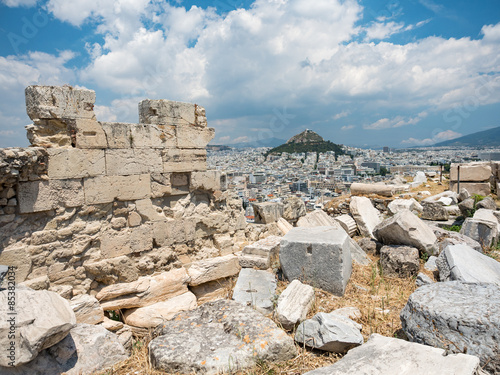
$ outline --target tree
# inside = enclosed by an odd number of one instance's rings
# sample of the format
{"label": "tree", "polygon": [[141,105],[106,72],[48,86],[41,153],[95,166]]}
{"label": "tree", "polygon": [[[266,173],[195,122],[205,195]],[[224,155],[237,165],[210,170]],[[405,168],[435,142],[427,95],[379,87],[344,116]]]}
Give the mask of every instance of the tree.
{"label": "tree", "polygon": [[382,176],[386,176],[389,172],[387,168],[383,166],[382,167],[381,165],[379,174]]}

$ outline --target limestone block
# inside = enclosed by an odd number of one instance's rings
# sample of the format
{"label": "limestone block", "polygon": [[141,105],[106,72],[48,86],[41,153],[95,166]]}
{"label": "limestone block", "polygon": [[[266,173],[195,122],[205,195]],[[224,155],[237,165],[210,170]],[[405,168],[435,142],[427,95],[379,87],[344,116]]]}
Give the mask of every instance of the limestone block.
{"label": "limestone block", "polygon": [[176,147],[176,143],[175,126],[174,126],[143,124],[131,124],[130,129],[132,140],[132,148],[171,148]]}
{"label": "limestone block", "polygon": [[215,134],[215,128],[210,128],[188,125],[178,125],[176,128],[177,146],[178,148],[191,149],[200,149],[205,148],[210,141],[214,138]]}
{"label": "limestone block", "polygon": [[27,133],[27,137],[32,146],[45,147],[72,147],[73,140],[69,131],[66,123],[58,119],[52,119],[50,120],[35,120],[33,124],[26,126]]}
{"label": "limestone block", "polygon": [[184,186],[189,185],[190,174],[188,173],[175,173],[171,174],[171,185],[174,187]]}
{"label": "limestone block", "polygon": [[255,218],[255,223],[266,224],[276,222],[283,215],[283,211],[284,205],[280,203],[274,202],[265,202],[263,203],[259,203],[251,204],[254,210]]}
{"label": "limestone block", "polygon": [[370,200],[366,197],[359,197],[355,196],[351,198],[350,207],[350,211],[353,217],[357,224],[361,234],[365,237],[369,237],[374,238],[373,231],[376,226],[381,222],[380,212],[373,206]]}
{"label": "limestone block", "polygon": [[112,149],[117,148],[123,149],[124,148],[131,148],[133,144],[133,137],[131,132],[131,128],[132,124],[125,123],[103,122],[99,122],[106,136],[107,140],[108,148]]}
{"label": "limestone block", "polygon": [[103,327],[109,331],[114,332],[119,330],[123,328],[124,326],[124,324],[122,322],[110,319],[105,316],[103,320],[99,325],[103,326]]}
{"label": "limestone block", "polygon": [[171,182],[170,181],[171,177],[169,173],[151,173],[151,198],[158,198],[166,196],[171,194],[172,190]]}
{"label": "limestone block", "polygon": [[96,298],[92,296],[86,294],[82,294],[72,298],[70,302],[71,307],[75,313],[77,323],[98,324],[104,320],[104,313],[102,308]]}
{"label": "limestone block", "polygon": [[153,236],[155,243],[159,246],[168,246],[177,243],[183,243],[195,239],[195,223],[189,219],[180,219],[174,220],[159,221],[153,222]]}
{"label": "limestone block", "polygon": [[66,180],[44,180],[25,182],[19,183],[18,196],[20,213],[28,213],[46,211],[61,207],[76,207],[84,205],[84,191],[82,181],[78,179],[70,179]]}
{"label": "limestone block", "polygon": [[225,299],[228,297],[228,293],[232,291],[233,287],[233,283],[231,278],[224,279],[220,279],[196,286],[189,287],[190,289],[195,295],[199,304],[203,304],[210,301],[214,301],[220,299]]}
{"label": "limestone block", "polygon": [[350,237],[353,237],[357,231],[358,228],[356,223],[354,219],[350,216],[346,214],[335,217],[334,219],[347,233]]}
{"label": "limestone block", "polygon": [[123,201],[149,198],[151,194],[151,189],[150,174],[141,174],[143,175],[121,176],[103,176],[84,179],[85,197],[85,203],[90,205],[94,204],[107,203],[117,200]]}
{"label": "limestone block", "polygon": [[460,230],[460,234],[467,236],[478,242],[483,246],[486,247],[497,244],[499,232],[498,227],[499,226],[498,221],[494,221],[472,218],[468,217],[464,222]]}
{"label": "limestone block", "polygon": [[117,176],[134,175],[148,173],[159,173],[163,172],[161,152],[158,150],[150,148],[146,149],[110,149],[105,151],[106,159],[106,174],[109,176]]}
{"label": "limestone block", "polygon": [[283,235],[287,234],[289,230],[291,230],[293,227],[290,223],[283,218],[279,218],[281,219],[278,219],[277,223],[276,223],[279,229]]}
{"label": "limestone block", "polygon": [[175,172],[206,171],[207,167],[206,160],[206,149],[167,149],[162,151],[164,173]]}
{"label": "limestone block", "polygon": [[96,296],[104,310],[111,310],[140,307],[148,306],[188,292],[187,285],[189,277],[184,267],[152,276],[148,276],[142,277],[135,281],[130,283],[121,283],[108,286],[102,289]]}
{"label": "limestone block", "polygon": [[340,227],[340,225],[335,221],[333,217],[330,217],[327,213],[320,209],[316,209],[302,217],[297,221],[297,227],[310,227],[325,226],[329,226]]}
{"label": "limestone block", "polygon": [[47,152],[49,156],[48,163],[48,177],[51,179],[68,179],[99,176],[105,174],[106,168],[105,159],[103,150],[86,150],[75,148],[48,148]]}
{"label": "limestone block", "polygon": [[[490,177],[492,174],[491,166],[486,163],[476,164],[467,164],[469,165],[457,164],[453,163],[450,168],[450,181],[456,182],[458,177],[458,166],[460,165],[460,181],[469,182],[480,182],[489,181]],[[469,192],[471,191],[466,188]]]}
{"label": "limestone block", "polygon": [[202,172],[192,172],[190,182],[190,190],[216,191],[221,189],[221,171],[214,171],[210,171]]}
{"label": "limestone block", "polygon": [[127,325],[146,328],[155,328],[166,320],[170,320],[178,313],[183,311],[194,310],[197,306],[196,296],[191,292],[187,292],[181,295],[148,306],[126,310],[124,314],[124,320]]}
{"label": "limestone block", "polygon": [[26,280],[27,276],[30,274],[32,267],[32,261],[29,253],[26,247],[20,244],[15,244],[8,247],[0,250],[0,264],[5,266],[14,267],[12,270],[13,272],[8,273],[3,282],[0,286],[7,287],[8,280],[12,281],[12,278],[14,278],[16,284],[20,283]]}
{"label": "limestone block", "polygon": [[284,208],[283,217],[287,220],[291,222],[296,222],[300,217],[305,216],[307,212],[304,201],[300,198],[292,196],[286,199],[284,203]]}
{"label": "limestone block", "polygon": [[155,100],[145,99],[139,103],[139,122],[144,124],[167,125],[195,124],[196,120],[195,109],[195,104],[164,100]]}
{"label": "limestone block", "polygon": [[286,330],[292,330],[295,326],[297,324],[306,319],[306,317],[315,300],[314,288],[308,285],[303,284],[298,280],[293,280],[287,287],[279,297],[276,312],[276,318]]}
{"label": "limestone block", "polygon": [[146,221],[163,221],[167,219],[161,207],[153,205],[151,199],[136,200],[136,209],[138,214]]}
{"label": "limestone block", "polygon": [[[465,189],[471,194],[476,194],[484,196],[489,195],[491,192],[491,186],[489,182],[460,182],[460,189]],[[455,182],[450,181],[450,190],[457,192],[457,183]]]}
{"label": "limestone block", "polygon": [[289,280],[299,279],[303,282],[339,296],[343,295],[352,270],[351,245],[350,238],[341,227],[327,227],[301,228],[297,227],[289,231],[283,238],[281,242],[279,258],[284,275]]}
{"label": "limestone block", "polygon": [[156,332],[160,335],[149,343],[149,350],[152,366],[156,369],[169,373],[180,373],[187,374],[202,373],[206,374],[247,373],[255,366],[256,357],[264,361],[274,362],[290,360],[296,355],[296,349],[291,338],[272,321],[251,308],[229,300],[221,300],[207,303],[192,311],[179,313],[173,320],[165,322]]}
{"label": "limestone block", "polygon": [[[0,346],[4,349],[0,357],[0,366],[7,367],[10,361],[16,366],[26,363],[34,359],[39,352],[61,341],[76,324],[75,315],[68,302],[55,293],[47,291],[35,291],[25,287],[15,287],[15,305],[8,304],[8,290],[0,291]],[[12,320],[15,326],[15,336],[8,338]],[[14,345],[14,354],[10,359],[8,349]]]}
{"label": "limestone block", "polygon": [[460,354],[449,354],[444,350],[421,344],[408,342],[404,340],[382,336],[378,334],[372,334],[366,343],[351,350],[339,361],[332,365],[314,370],[303,375],[333,375],[356,374],[385,375],[479,375],[486,375],[481,371],[478,358],[472,355]]}
{"label": "limestone block", "polygon": [[437,202],[428,202],[423,204],[423,211],[421,217],[421,219],[437,221],[445,221],[449,219],[449,212],[444,206]]}
{"label": "limestone block", "polygon": [[93,109],[95,101],[95,91],[84,89],[75,89],[70,86],[28,86],[25,91],[27,114],[32,120],[39,119],[74,119],[78,118],[91,119],[96,118]]}
{"label": "limestone block", "polygon": [[445,349],[450,353],[465,353],[479,357],[481,365],[487,373],[494,374],[500,372],[500,347],[498,343],[498,338],[500,334],[500,316],[497,312],[500,308],[500,287],[494,284],[486,283],[470,283],[458,281],[448,281],[423,285],[411,294],[406,305],[401,312],[400,316],[402,327],[410,341]]}
{"label": "limestone block", "polygon": [[351,195],[359,195],[374,194],[391,197],[393,196],[396,189],[394,185],[385,185],[373,184],[357,183],[353,183],[350,188],[351,190]]}
{"label": "limestone block", "polygon": [[303,321],[297,328],[295,336],[295,341],[306,346],[317,349],[337,353],[344,353],[356,346],[363,344],[363,337],[360,331],[359,325],[350,319],[338,314],[329,314],[320,312],[311,319]]}
{"label": "limestone block", "polygon": [[142,226],[127,228],[121,231],[107,230],[100,233],[100,238],[101,242],[100,247],[101,256],[107,259],[138,252],[147,251],[153,249],[152,228],[148,225],[140,225]]}
{"label": "limestone block", "polygon": [[188,268],[188,274],[191,278],[189,285],[191,286],[195,286],[212,281],[236,275],[238,274],[241,268],[238,261],[238,257],[232,254],[208,259],[195,262]]}
{"label": "limestone block", "polygon": [[255,267],[261,269],[267,269],[271,267],[273,261],[278,258],[281,239],[279,236],[269,236],[245,247],[239,257],[239,262],[242,267],[247,268],[251,268]]}
{"label": "limestone block", "polygon": [[104,149],[108,147],[106,135],[100,123],[93,119],[75,119],[73,120],[65,120],[72,138],[72,143],[75,147],[85,149]]}
{"label": "limestone block", "polygon": [[235,286],[233,292],[232,299],[244,305],[252,307],[263,314],[268,314],[272,312],[274,307],[273,303],[276,287],[276,280],[274,274],[266,271],[247,268],[243,268],[240,272]]}
{"label": "limestone block", "polygon": [[425,224],[424,222],[411,212],[407,210],[402,210],[392,217],[381,222],[373,231],[376,239],[380,242],[387,245],[407,245],[415,247],[421,251],[431,255],[435,253],[438,249],[436,236],[430,227]]}
{"label": "limestone block", "polygon": [[419,252],[417,248],[406,246],[383,246],[380,251],[380,263],[384,276],[395,277],[409,277],[414,276],[418,273],[420,265],[419,258]]}

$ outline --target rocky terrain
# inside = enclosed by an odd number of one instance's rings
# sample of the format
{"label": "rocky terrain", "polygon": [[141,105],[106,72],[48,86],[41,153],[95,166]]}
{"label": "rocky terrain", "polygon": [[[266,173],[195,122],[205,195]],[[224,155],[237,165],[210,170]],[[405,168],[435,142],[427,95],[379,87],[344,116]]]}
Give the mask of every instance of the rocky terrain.
{"label": "rocky terrain", "polygon": [[[498,173],[488,164],[460,166],[461,180],[470,183],[457,194],[420,173],[409,183],[400,179],[389,185],[361,185],[335,206],[307,213],[302,200],[292,197],[283,203],[255,203],[256,223],[246,224],[238,198],[219,190],[217,174],[203,169],[203,159],[192,159],[203,146],[193,139],[210,133],[200,106],[164,101],[149,101],[140,103],[141,124],[116,124],[108,127],[88,114],[94,101],[89,90],[35,87],[27,89],[28,111],[36,123],[29,129],[35,148],[2,150],[2,195],[6,201],[1,215],[0,312],[1,374],[127,374],[201,373],[366,374],[500,374],[500,269],[497,246],[500,236],[500,212],[494,197],[470,193],[469,189],[482,189],[486,176]],[[90,155],[96,150],[104,156],[104,171],[93,171],[100,161],[79,163],[79,155]],[[137,156],[148,138],[156,147],[143,147],[151,154],[140,163]],[[155,171],[143,169],[156,154],[162,161]],[[76,167],[65,168],[70,157]],[[79,121],[90,116],[92,125]],[[102,143],[95,143],[102,129]],[[97,188],[92,185],[108,177]],[[137,134],[157,134],[150,138]]]}

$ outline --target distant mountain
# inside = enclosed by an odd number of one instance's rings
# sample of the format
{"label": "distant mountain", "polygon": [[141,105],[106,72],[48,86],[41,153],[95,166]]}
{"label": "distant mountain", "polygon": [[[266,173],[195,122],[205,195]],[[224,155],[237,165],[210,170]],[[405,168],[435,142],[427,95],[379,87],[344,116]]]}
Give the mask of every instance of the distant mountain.
{"label": "distant mountain", "polygon": [[490,129],[483,131],[474,133],[464,136],[443,142],[437,143],[433,146],[466,146],[470,147],[479,146],[500,146],[500,126],[495,128]]}
{"label": "distant mountain", "polygon": [[294,143],[311,143],[324,142],[324,139],[312,130],[306,129],[306,130],[296,135],[291,138],[286,142],[287,144]]}
{"label": "distant mountain", "polygon": [[270,154],[291,153],[319,152],[334,151],[336,155],[341,155],[345,153],[342,147],[329,141],[326,141],[316,133],[308,129],[290,138],[286,143],[267,151],[266,156]]}
{"label": "distant mountain", "polygon": [[253,141],[238,143],[227,145],[234,148],[242,148],[251,147],[255,148],[262,147],[275,147],[284,143],[285,141],[286,140],[276,138],[272,137],[274,138],[269,138],[261,140],[257,140]]}

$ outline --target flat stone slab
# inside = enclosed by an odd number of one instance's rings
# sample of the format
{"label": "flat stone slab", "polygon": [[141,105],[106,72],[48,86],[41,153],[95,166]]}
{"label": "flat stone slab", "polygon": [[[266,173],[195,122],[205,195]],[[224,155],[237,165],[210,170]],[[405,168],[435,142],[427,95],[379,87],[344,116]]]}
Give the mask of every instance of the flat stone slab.
{"label": "flat stone slab", "polygon": [[240,272],[235,287],[234,287],[232,299],[244,305],[252,307],[263,314],[270,314],[273,310],[273,299],[275,295],[276,285],[276,279],[274,274],[266,271],[247,268],[243,268]]}
{"label": "flat stone slab", "polygon": [[297,279],[311,286],[320,288],[335,295],[342,296],[352,271],[351,244],[351,239],[342,228],[328,226],[311,228],[303,227],[296,227],[289,231],[283,238],[280,248],[280,259],[281,267],[286,278],[291,281]]}
{"label": "flat stone slab", "polygon": [[234,301],[226,300],[221,300],[213,302],[209,302],[192,311],[178,314],[173,320],[165,322],[157,328],[155,335],[160,335],[149,343],[149,355],[153,367],[172,373],[201,373],[210,374],[227,373],[244,370],[255,365],[257,359],[264,361],[283,361],[293,358],[297,352],[292,339],[271,320],[264,317],[258,312],[251,308]]}
{"label": "flat stone slab", "polygon": [[366,343],[349,351],[342,359],[333,365],[308,372],[303,375],[344,375],[348,374],[365,375],[475,375],[486,374],[480,370],[478,357],[464,354],[454,354],[446,355],[444,350],[402,340],[394,338],[385,337],[378,334],[372,334]]}
{"label": "flat stone slab", "polygon": [[500,372],[500,323],[500,287],[494,284],[478,283],[466,283],[458,281],[450,281],[424,285],[417,289],[410,297],[400,316],[403,328],[410,341],[448,350],[453,353],[465,353],[479,357],[482,366],[485,366],[485,370],[495,374]]}
{"label": "flat stone slab", "polygon": [[276,318],[285,329],[290,330],[294,328],[296,324],[306,319],[306,317],[315,299],[314,288],[308,285],[303,284],[298,280],[293,280],[287,287],[279,297],[276,312]]}
{"label": "flat stone slab", "polygon": [[369,198],[365,197],[352,196],[350,204],[350,211],[352,215],[358,226],[360,232],[362,236],[374,238],[373,233],[374,228],[382,221],[381,219],[380,212],[374,207]]}
{"label": "flat stone slab", "polygon": [[466,245],[453,245],[445,248],[436,261],[438,268],[440,281],[450,281],[454,280],[468,282],[475,282],[492,283],[500,286],[500,263],[492,258],[480,253]]}
{"label": "flat stone slab", "polygon": [[308,347],[336,353],[345,353],[350,349],[363,343],[363,337],[360,332],[360,327],[357,323],[346,317],[338,314],[333,313],[329,314],[325,313],[318,313],[311,319],[303,321],[297,328],[295,336],[295,341]]}
{"label": "flat stone slab", "polygon": [[261,269],[267,269],[271,267],[272,263],[278,256],[281,237],[277,236],[269,236],[245,247],[239,257],[239,263],[241,267],[247,268],[251,268],[255,267]]}

